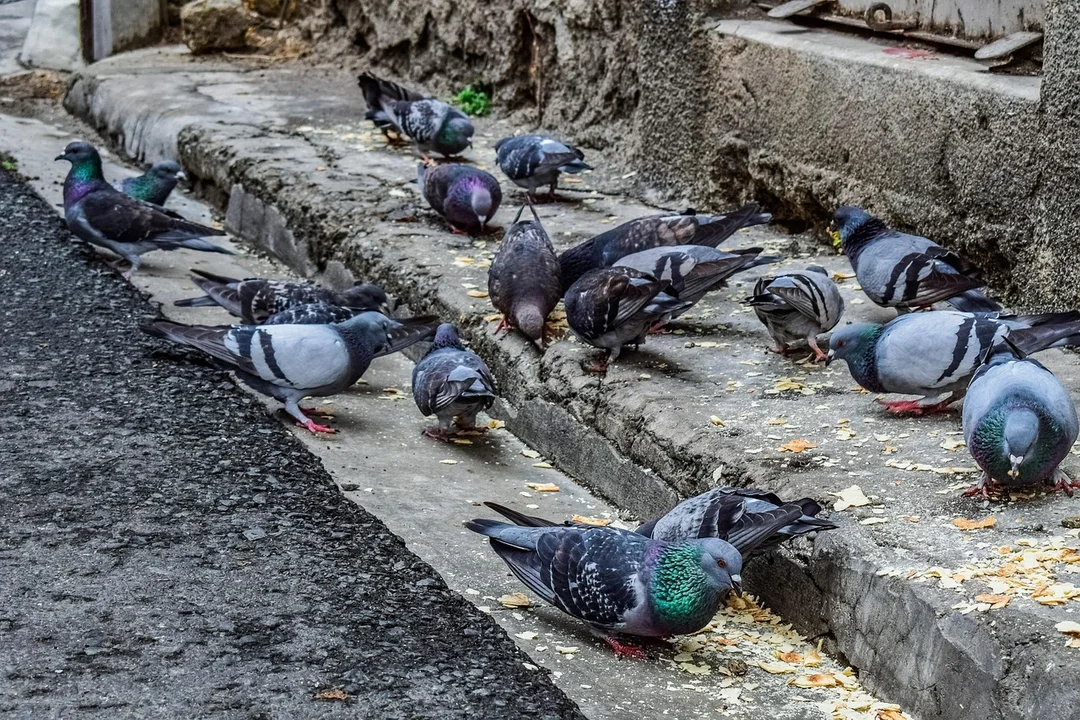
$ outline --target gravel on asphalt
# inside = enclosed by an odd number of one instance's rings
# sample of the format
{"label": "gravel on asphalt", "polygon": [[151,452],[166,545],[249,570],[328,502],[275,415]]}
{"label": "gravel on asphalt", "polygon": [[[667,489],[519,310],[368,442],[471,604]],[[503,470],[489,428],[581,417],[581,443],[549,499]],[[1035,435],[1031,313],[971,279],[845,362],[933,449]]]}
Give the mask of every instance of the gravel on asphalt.
{"label": "gravel on asphalt", "polygon": [[154,316],[154,309],[86,247],[73,239],[51,208],[14,177],[0,169],[0,216],[4,222],[0,273],[0,503],[0,714],[14,718],[86,717],[367,718],[580,718],[578,710],[488,617],[448,590],[439,576],[371,515],[342,498],[324,469],[280,423],[199,355],[172,349],[139,333],[137,324]]}

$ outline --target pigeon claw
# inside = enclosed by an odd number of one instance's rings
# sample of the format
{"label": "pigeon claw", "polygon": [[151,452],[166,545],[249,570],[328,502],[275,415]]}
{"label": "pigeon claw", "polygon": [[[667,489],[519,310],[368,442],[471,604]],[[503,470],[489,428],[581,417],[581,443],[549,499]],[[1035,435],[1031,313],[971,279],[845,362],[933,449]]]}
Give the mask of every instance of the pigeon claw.
{"label": "pigeon claw", "polygon": [[621,642],[610,636],[604,635],[603,640],[613,651],[617,658],[623,658],[639,660],[644,660],[647,656],[644,649],[636,645]]}
{"label": "pigeon claw", "polygon": [[1064,492],[1067,496],[1072,497],[1074,488],[1080,489],[1080,481],[1073,479],[1061,472],[1060,471],[1054,486],[1054,490]]}
{"label": "pigeon claw", "polygon": [[919,416],[938,414],[949,412],[951,411],[950,404],[953,398],[948,398],[942,402],[931,404],[923,404],[919,401],[889,401],[879,400],[879,402],[888,412],[896,414],[908,414]]}
{"label": "pigeon claw", "polygon": [[423,435],[442,442],[446,443],[450,442],[450,438],[451,432],[448,430],[444,430],[440,428],[435,427],[431,428],[427,428],[423,431]]}
{"label": "pigeon claw", "polygon": [[328,426],[321,425],[310,419],[309,419],[304,423],[297,421],[296,426],[305,428],[314,434],[320,433],[329,434],[335,434],[336,430]]}

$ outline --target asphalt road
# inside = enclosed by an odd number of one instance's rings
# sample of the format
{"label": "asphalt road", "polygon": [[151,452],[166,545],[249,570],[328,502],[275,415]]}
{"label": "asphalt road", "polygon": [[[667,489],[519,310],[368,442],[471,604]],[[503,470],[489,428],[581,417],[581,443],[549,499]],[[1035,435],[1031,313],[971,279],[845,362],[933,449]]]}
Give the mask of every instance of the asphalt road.
{"label": "asphalt road", "polygon": [[136,326],[155,310],[68,232],[50,208],[22,184],[0,170],[0,216],[4,222],[0,272],[0,503],[0,714],[13,718],[204,718],[579,718],[577,709],[514,645],[491,619],[454,594],[377,519],[343,498],[319,463],[262,407],[194,353],[177,352],[141,335]]}

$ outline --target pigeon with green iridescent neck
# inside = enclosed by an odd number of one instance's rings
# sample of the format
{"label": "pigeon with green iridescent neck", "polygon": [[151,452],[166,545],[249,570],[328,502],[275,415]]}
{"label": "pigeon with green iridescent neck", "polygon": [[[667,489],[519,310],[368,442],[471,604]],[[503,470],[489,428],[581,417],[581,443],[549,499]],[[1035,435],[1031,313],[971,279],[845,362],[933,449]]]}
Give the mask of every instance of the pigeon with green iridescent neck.
{"label": "pigeon with green iridescent neck", "polygon": [[163,206],[169,196],[180,180],[185,177],[179,165],[172,161],[156,162],[145,174],[132,178],[126,178],[115,184],[114,187],[132,198],[159,206]]}
{"label": "pigeon with green iridescent neck", "polygon": [[493,305],[503,316],[496,333],[507,327],[516,329],[543,349],[545,319],[555,307],[561,297],[558,260],[552,244],[534,208],[529,204],[534,220],[520,220],[524,205],[511,225],[507,229],[489,269],[488,278],[488,292]]}
{"label": "pigeon with green iridescent neck", "polygon": [[972,377],[963,406],[963,428],[966,445],[983,473],[978,485],[964,494],[988,496],[993,492],[1013,489],[1028,490],[1048,483],[1070,495],[1079,484],[1061,471],[1060,464],[1068,455],[1080,431],[1076,410],[1068,391],[1052,373],[1035,360],[1028,358],[1007,340],[989,352],[985,363]]}
{"label": "pigeon with green iridescent neck", "polygon": [[590,270],[612,266],[619,260],[629,255],[660,246],[697,245],[716,247],[740,229],[769,222],[773,216],[761,212],[758,205],[750,204],[726,215],[697,215],[691,210],[681,215],[655,215],[635,219],[613,228],[563,252],[559,257],[564,291]]}
{"label": "pigeon with green iridescent neck", "polygon": [[209,242],[203,237],[225,235],[222,231],[184,220],[157,207],[134,199],[115,189],[104,180],[99,153],[91,144],[73,141],[56,160],[67,160],[72,164],[63,186],[65,216],[69,231],[87,242],[107,249],[127,260],[132,265],[124,275],[127,280],[140,266],[140,255],[155,250],[174,250],[180,248],[227,254],[232,252]]}
{"label": "pigeon with green iridescent neck", "polygon": [[476,418],[478,412],[487,410],[496,398],[495,384],[488,367],[481,358],[462,344],[454,325],[445,322],[438,327],[431,350],[415,365],[412,376],[412,391],[417,407],[425,416],[434,415],[438,418],[439,426],[425,430],[425,434],[436,439],[448,441],[452,423],[461,431],[477,431]]}
{"label": "pigeon with green iridescent neck", "polygon": [[348,309],[353,312],[376,311],[389,315],[389,299],[381,287],[368,283],[357,283],[351,288],[339,293],[328,288],[306,282],[252,278],[241,279],[224,276],[192,267],[193,280],[206,295],[176,300],[173,304],[183,307],[197,307],[220,306],[250,324],[263,324],[272,316],[298,306],[314,303],[322,303]]}
{"label": "pigeon with green iridescent neck", "polygon": [[755,286],[753,295],[747,301],[777,344],[776,353],[787,354],[789,345],[803,341],[813,350],[815,362],[825,359],[826,355],[817,345],[817,335],[830,331],[839,321],[844,311],[844,303],[837,286],[824,268],[815,265],[807,267],[806,271],[759,278]]}
{"label": "pigeon with green iridescent neck", "polygon": [[471,122],[463,112],[441,101],[425,97],[400,85],[379,78],[369,73],[359,75],[358,80],[368,107],[366,118],[372,120],[382,131],[392,130],[409,138],[415,143],[426,159],[429,153],[436,152],[447,157],[459,154],[472,144],[471,139],[475,131]]}
{"label": "pigeon with green iridescent neck", "polygon": [[609,527],[525,527],[479,518],[465,524],[467,528],[490,538],[491,546],[518,579],[547,602],[566,613],[587,623],[592,631],[600,635],[619,655],[643,656],[639,648],[621,643],[617,636],[665,637],[699,631],[711,620],[730,591],[741,592],[742,555],[733,546],[717,538],[669,543],[650,539],[636,533]]}
{"label": "pigeon with green iridescent neck", "polygon": [[496,178],[489,173],[461,163],[452,163],[435,166],[417,165],[418,183],[424,197],[432,208],[447,220],[453,232],[461,234],[478,235],[485,230],[487,224],[498,210],[502,196],[501,188]]}
{"label": "pigeon with green iridescent neck", "polygon": [[[949,405],[963,398],[969,381],[988,351],[1006,337],[1025,354],[1035,353],[1048,348],[1080,344],[1080,311],[1019,316],[963,313],[955,311],[934,311],[902,315],[884,325],[870,324],[852,324],[833,331],[826,360],[844,359],[856,383],[873,392],[906,394],[923,396],[918,400],[881,402],[891,412],[908,412],[918,415],[947,411]],[[936,402],[932,402],[944,393],[945,397]]]}
{"label": "pigeon with green iridescent neck", "polygon": [[364,312],[336,325],[288,325],[219,327],[181,324],[158,319],[141,327],[151,335],[193,347],[209,355],[223,366],[235,372],[238,379],[256,391],[282,401],[288,414],[301,426],[312,432],[334,433],[333,429],[315,422],[311,416],[321,413],[300,408],[299,402],[305,397],[327,397],[341,392],[354,385],[366,371],[374,357],[398,351],[431,336],[435,329],[436,318],[426,317],[392,320],[376,312]]}
{"label": "pigeon with green iridescent neck", "polygon": [[923,237],[898,232],[858,207],[842,206],[835,211],[831,227],[849,259],[863,290],[872,301],[884,307],[895,307],[900,311],[928,307],[938,301],[950,301],[957,309],[967,312],[992,312],[1001,310],[1001,306],[975,289],[985,285],[982,271],[956,254]]}
{"label": "pigeon with green iridescent neck", "polygon": [[[655,539],[671,542],[716,537],[728,542],[747,557],[765,552],[792,538],[813,532],[834,529],[839,526],[815,516],[823,510],[818,503],[808,497],[786,503],[773,493],[759,489],[721,486],[681,502],[664,515],[641,524],[634,532]],[[485,502],[486,506],[518,525],[530,527],[545,527],[561,525],[539,517],[527,515],[497,503]],[[799,508],[799,516],[791,522],[776,529],[772,535],[762,538],[757,530],[764,525],[773,526],[773,518],[793,515],[792,506]],[[568,520],[563,526],[583,526]]]}

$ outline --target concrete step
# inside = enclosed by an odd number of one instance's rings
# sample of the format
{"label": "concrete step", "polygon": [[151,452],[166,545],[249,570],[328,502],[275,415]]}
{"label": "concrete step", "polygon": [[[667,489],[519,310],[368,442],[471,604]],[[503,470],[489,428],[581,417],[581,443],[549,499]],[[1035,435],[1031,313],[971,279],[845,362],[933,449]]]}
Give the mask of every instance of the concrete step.
{"label": "concrete step", "polygon": [[[1076,503],[1060,496],[990,505],[958,498],[961,487],[974,482],[973,463],[961,445],[957,417],[911,420],[888,417],[840,368],[821,369],[766,353],[768,336],[739,302],[756,276],[752,270],[703,302],[668,335],[657,336],[598,379],[583,371],[597,353],[566,339],[541,354],[515,336],[494,337],[489,301],[466,294],[471,286],[486,287],[485,267],[499,238],[467,239],[450,235],[410,185],[417,158],[408,150],[390,150],[362,119],[363,105],[351,76],[334,69],[240,67],[190,62],[180,55],[138,53],[97,64],[75,78],[66,105],[133,156],[150,159],[175,152],[206,193],[227,208],[227,227],[303,272],[325,269],[378,281],[417,311],[434,312],[463,326],[473,346],[487,358],[507,396],[496,412],[511,430],[559,467],[620,506],[650,516],[722,479],[727,483],[753,483],[789,496],[811,495],[826,500],[856,484],[871,502],[835,513],[843,529],[818,536],[812,548],[787,549],[760,563],[748,581],[771,605],[809,637],[821,636],[855,666],[868,686],[923,718],[1079,718],[1073,689],[1080,678],[1080,655],[1053,626],[1074,616],[1075,599],[1052,605],[1029,597],[1043,584],[1064,597],[1077,576],[1076,531],[1062,528],[1062,518],[1078,515]],[[569,200],[539,208],[550,235],[561,249],[653,208],[612,193],[622,178],[597,172],[562,194]],[[820,252],[809,240],[755,228],[737,236],[732,246],[758,245],[793,256],[781,270],[817,263],[836,271],[847,270],[845,259]],[[502,121],[481,122],[471,159],[482,168],[491,164],[493,142],[514,129]],[[1080,370],[1073,356],[1050,351],[1040,357],[1070,387],[1080,387]],[[852,319],[887,319],[847,280],[841,285]],[[510,189],[495,223],[510,222],[518,196]],[[962,530],[953,521],[992,517],[990,529]],[[784,451],[801,438],[816,446],[801,452]],[[977,598],[1008,594],[1005,606]],[[590,154],[589,162],[603,169],[605,158]]]}

